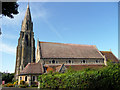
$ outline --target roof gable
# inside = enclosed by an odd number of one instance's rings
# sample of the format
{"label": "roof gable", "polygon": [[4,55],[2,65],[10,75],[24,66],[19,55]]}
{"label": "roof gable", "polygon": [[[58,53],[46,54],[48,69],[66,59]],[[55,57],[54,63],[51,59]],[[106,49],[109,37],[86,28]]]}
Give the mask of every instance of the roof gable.
{"label": "roof gable", "polygon": [[108,60],[111,60],[113,62],[119,62],[119,61],[114,54],[110,51],[100,51],[104,56],[105,54],[105,56],[108,62]]}

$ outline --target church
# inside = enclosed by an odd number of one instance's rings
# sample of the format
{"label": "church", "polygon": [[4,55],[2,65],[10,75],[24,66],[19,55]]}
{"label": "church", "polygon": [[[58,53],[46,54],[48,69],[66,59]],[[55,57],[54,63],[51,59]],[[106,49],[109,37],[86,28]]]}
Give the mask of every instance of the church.
{"label": "church", "polygon": [[73,44],[57,43],[53,42],[49,42],[37,41],[36,54],[36,58],[35,55],[35,44],[33,28],[33,24],[32,20],[31,15],[29,4],[28,4],[24,19],[22,22],[20,34],[20,36],[18,40],[18,42],[16,54],[16,59],[15,74],[15,78],[20,84],[20,80],[22,80],[26,81],[30,86],[32,81],[37,82],[37,80],[38,76],[45,73],[54,72],[64,73],[67,69],[71,68],[74,70],[80,70],[86,68],[100,68],[108,65],[107,64],[106,62],[111,59],[113,63],[119,62],[117,58],[115,56],[111,51],[99,51],[95,45],[87,45]]}

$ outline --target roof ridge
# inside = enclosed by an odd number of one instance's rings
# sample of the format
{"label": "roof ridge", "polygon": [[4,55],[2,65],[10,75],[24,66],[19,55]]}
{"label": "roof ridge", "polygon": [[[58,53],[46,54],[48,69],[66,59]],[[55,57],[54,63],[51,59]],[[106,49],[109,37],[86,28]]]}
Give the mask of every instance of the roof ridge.
{"label": "roof ridge", "polygon": [[55,42],[51,42],[39,41],[39,43],[48,43],[57,44],[70,45],[76,45],[80,46],[78,45],[83,46],[95,46],[97,45],[92,45],[82,44],[78,44],[66,43],[61,43]]}
{"label": "roof ridge", "polygon": [[112,51],[99,51],[102,52],[111,52],[112,54]]}

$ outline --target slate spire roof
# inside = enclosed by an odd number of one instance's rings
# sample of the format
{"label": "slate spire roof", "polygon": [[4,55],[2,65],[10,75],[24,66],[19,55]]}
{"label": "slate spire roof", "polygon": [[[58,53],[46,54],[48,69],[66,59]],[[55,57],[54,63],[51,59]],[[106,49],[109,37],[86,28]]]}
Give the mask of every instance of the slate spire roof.
{"label": "slate spire roof", "polygon": [[29,5],[28,3],[27,8],[24,19],[22,22],[22,31],[26,30],[27,26],[28,28],[28,23],[32,23],[31,14]]}
{"label": "slate spire roof", "polygon": [[27,20],[31,20],[31,16],[29,4],[28,3],[27,8],[25,15],[24,20],[26,19]]}

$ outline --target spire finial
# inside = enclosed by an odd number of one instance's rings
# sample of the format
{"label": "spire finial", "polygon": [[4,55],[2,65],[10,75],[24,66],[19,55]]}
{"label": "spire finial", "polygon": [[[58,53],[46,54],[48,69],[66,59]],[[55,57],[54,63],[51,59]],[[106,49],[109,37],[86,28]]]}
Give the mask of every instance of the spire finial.
{"label": "spire finial", "polygon": [[27,9],[28,7],[29,9],[29,0],[28,1]]}
{"label": "spire finial", "polygon": [[111,52],[111,47],[110,50]]}
{"label": "spire finial", "polygon": [[36,39],[39,40],[39,38]]}
{"label": "spire finial", "polygon": [[39,38],[37,38],[37,42],[39,42]]}

